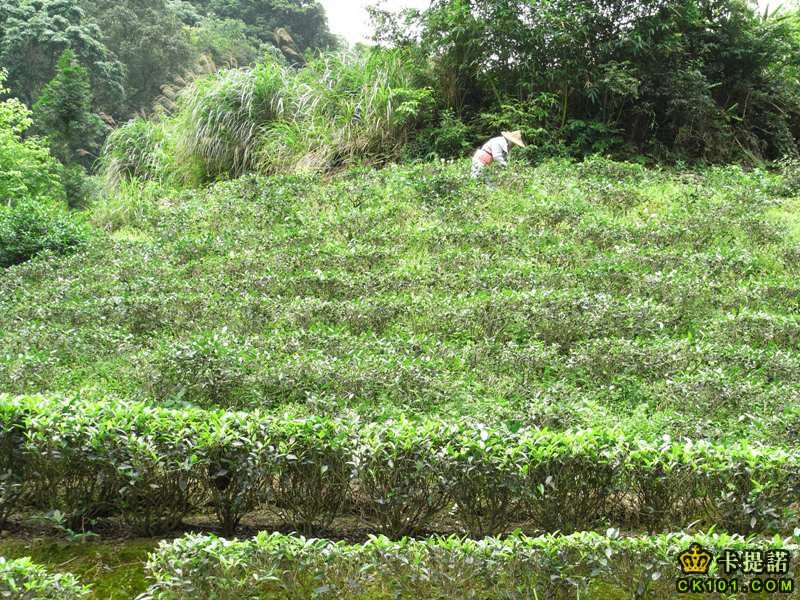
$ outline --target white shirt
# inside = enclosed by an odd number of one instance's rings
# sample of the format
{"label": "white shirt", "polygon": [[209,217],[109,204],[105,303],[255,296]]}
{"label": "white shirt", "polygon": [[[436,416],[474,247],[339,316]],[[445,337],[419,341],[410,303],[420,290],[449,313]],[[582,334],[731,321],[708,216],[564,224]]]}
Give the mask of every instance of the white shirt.
{"label": "white shirt", "polygon": [[509,152],[508,142],[505,137],[501,136],[493,138],[483,145],[481,149],[491,154],[494,160],[501,166],[506,166]]}

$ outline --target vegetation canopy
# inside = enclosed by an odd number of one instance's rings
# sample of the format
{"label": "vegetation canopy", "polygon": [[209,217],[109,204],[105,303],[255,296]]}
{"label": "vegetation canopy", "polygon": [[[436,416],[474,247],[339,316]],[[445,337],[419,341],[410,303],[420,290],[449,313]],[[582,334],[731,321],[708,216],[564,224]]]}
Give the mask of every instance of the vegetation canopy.
{"label": "vegetation canopy", "polygon": [[[389,11],[373,6],[374,43],[350,46],[328,27],[322,3],[310,0],[10,0],[0,3],[0,597],[14,600],[255,598],[276,599],[505,598],[659,600],[675,595],[685,562],[702,557],[718,585],[756,585],[751,573],[723,574],[722,556],[787,559],[765,580],[792,596],[800,553],[800,13],[793,7],[767,11],[746,0],[433,0],[425,10]],[[505,156],[501,133],[519,131],[525,139]]]}

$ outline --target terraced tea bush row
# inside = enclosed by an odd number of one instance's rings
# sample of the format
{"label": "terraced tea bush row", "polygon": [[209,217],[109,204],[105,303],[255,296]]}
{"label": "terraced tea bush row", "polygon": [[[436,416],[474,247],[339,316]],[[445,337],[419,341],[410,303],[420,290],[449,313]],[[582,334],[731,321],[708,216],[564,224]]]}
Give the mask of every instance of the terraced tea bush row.
{"label": "terraced tea bush row", "polygon": [[190,512],[213,512],[226,534],[233,534],[244,515],[264,507],[295,529],[310,533],[329,527],[336,517],[356,514],[373,529],[396,537],[424,530],[441,517],[454,522],[459,530],[478,537],[501,533],[517,523],[539,531],[576,531],[616,524],[656,531],[696,522],[738,533],[786,531],[796,522],[796,500],[800,491],[800,455],[779,448],[747,445],[724,446],[701,442],[660,440],[654,443],[596,429],[568,431],[493,429],[468,420],[457,422],[400,420],[366,424],[319,417],[296,419],[253,413],[226,413],[196,409],[172,410],[135,404],[81,400],[1,397],[0,404],[0,517],[24,509],[62,511],[73,529],[87,528],[96,519],[116,515],[137,532],[149,534],[171,530]]}
{"label": "terraced tea bush row", "polygon": [[[374,537],[361,546],[273,534],[262,534],[247,542],[192,535],[162,544],[149,560],[148,569],[155,582],[146,597],[152,600],[186,600],[198,598],[278,598],[285,599],[334,598],[367,599],[414,598],[442,599],[491,598],[504,599],[523,598],[626,597],[640,599],[660,599],[673,597],[680,572],[677,556],[695,542],[717,557],[725,550],[787,550],[797,555],[797,539],[749,540],[737,536],[669,534],[651,537],[607,537],[592,532],[564,536],[489,538],[479,541],[450,538],[392,541],[384,537]],[[793,577],[792,569],[786,575],[769,578]],[[715,562],[711,572],[720,574]],[[740,577],[740,586],[750,578]]]}
{"label": "terraced tea bush row", "polygon": [[595,158],[579,163],[550,159],[533,168],[517,164],[479,185],[465,177],[469,161],[391,166],[379,171],[358,169],[327,179],[311,175],[242,178],[194,190],[174,190],[163,184],[128,182],[116,197],[92,209],[91,220],[103,228],[65,256],[48,255],[5,269],[0,280],[0,391],[22,394],[93,389],[104,395],[168,405],[188,402],[201,407],[302,412],[342,417],[353,411],[372,419],[401,414],[453,419],[466,415],[490,422],[570,428],[619,423],[628,435],[705,438],[717,444],[746,439],[789,448],[800,442],[800,285],[797,200],[785,174],[720,167],[681,173]]}
{"label": "terraced tea bush row", "polygon": [[52,574],[27,559],[8,560],[0,555],[0,597],[6,600],[76,600],[87,597],[89,593],[88,588],[80,584],[76,577],[70,574]]}

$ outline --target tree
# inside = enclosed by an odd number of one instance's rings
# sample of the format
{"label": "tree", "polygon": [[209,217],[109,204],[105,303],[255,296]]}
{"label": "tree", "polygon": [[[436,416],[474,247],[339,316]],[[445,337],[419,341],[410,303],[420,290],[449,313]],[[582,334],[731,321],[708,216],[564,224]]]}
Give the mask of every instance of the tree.
{"label": "tree", "polygon": [[222,18],[241,20],[247,25],[249,35],[263,42],[274,43],[274,32],[281,28],[286,29],[294,41],[301,53],[308,49],[321,49],[335,46],[335,37],[330,33],[324,8],[315,0],[209,0],[201,2],[213,13]]}
{"label": "tree", "polygon": [[75,51],[65,49],[59,60],[55,78],[45,86],[39,99],[34,106],[34,121],[38,130],[46,134],[50,142],[53,155],[64,164],[80,163],[85,167],[90,166],[107,132],[107,127],[99,116],[92,111],[92,91],[88,71],[78,63]]}
{"label": "tree", "polygon": [[[61,166],[50,154],[46,144],[39,138],[26,135],[32,124],[31,112],[23,103],[16,99],[11,99],[0,102],[0,206],[14,206],[21,198],[36,201],[64,199],[61,187]],[[9,91],[4,85],[6,74],[0,69],[0,95],[6,95]]]}
{"label": "tree", "polygon": [[79,64],[73,51],[67,49],[60,57],[55,78],[46,85],[34,107],[34,121],[38,130],[47,135],[52,153],[65,167],[62,178],[68,204],[74,207],[81,206],[89,193],[86,172],[94,163],[108,128],[99,116],[92,112],[92,94],[88,71]]}
{"label": "tree", "polygon": [[187,14],[184,5],[164,0],[80,0],[88,15],[99,24],[104,41],[125,66],[127,75],[126,85],[127,99],[122,113],[127,117],[136,112],[149,110],[155,98],[159,96],[161,87],[186,70],[196,56],[190,44],[189,34],[184,18],[193,21],[200,16]]}
{"label": "tree", "polygon": [[[555,132],[575,154],[625,147],[630,151],[717,161],[769,158],[798,152],[797,132],[800,121],[800,97],[796,75],[800,57],[800,42],[788,18],[763,18],[750,0],[551,0],[533,3],[528,0],[433,0],[429,9],[420,13],[406,13],[407,22],[376,11],[381,33],[390,43],[414,47],[432,62],[441,100],[462,117],[489,123],[507,122],[510,116],[529,125],[529,131]],[[421,32],[409,38],[408,31]]]}
{"label": "tree", "polygon": [[204,18],[195,26],[190,29],[190,36],[191,44],[197,54],[209,56],[216,65],[222,65],[230,63],[239,66],[243,66],[253,63],[258,57],[258,41],[248,37],[246,25],[241,21],[230,19],[222,19],[213,16]]}
{"label": "tree", "polygon": [[4,0],[0,5],[0,62],[8,71],[8,86],[12,94],[29,106],[35,103],[44,85],[53,78],[58,58],[65,49],[72,49],[79,60],[88,70],[98,106],[110,114],[116,112],[124,97],[124,68],[103,43],[98,27],[88,19],[75,0]]}

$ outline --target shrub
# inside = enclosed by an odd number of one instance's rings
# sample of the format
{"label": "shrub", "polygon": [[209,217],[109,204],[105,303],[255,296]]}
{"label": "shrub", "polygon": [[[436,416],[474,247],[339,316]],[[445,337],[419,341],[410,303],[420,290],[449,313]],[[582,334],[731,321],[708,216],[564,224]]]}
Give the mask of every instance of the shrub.
{"label": "shrub", "polygon": [[456,513],[471,535],[479,537],[502,533],[519,515],[524,489],[523,471],[527,456],[515,436],[480,427],[463,429],[447,446],[444,467],[450,490],[450,494],[456,504]]}
{"label": "shrub", "polygon": [[269,452],[270,432],[268,422],[255,415],[224,413],[198,436],[197,444],[203,475],[202,483],[210,495],[210,501],[225,536],[233,536],[243,516],[267,501],[268,481],[273,470]]}
{"label": "shrub", "polygon": [[370,425],[319,417],[297,419],[249,413],[228,414],[198,409],[167,410],[126,403],[36,397],[15,399],[0,396],[0,441],[17,459],[4,467],[8,477],[0,481],[0,508],[6,513],[27,508],[59,510],[76,531],[92,526],[95,518],[117,515],[137,532],[149,534],[171,530],[188,512],[211,506],[225,532],[232,535],[244,514],[264,506],[297,530],[318,532],[356,508],[366,523],[397,536],[421,531],[450,504],[458,529],[477,537],[500,533],[516,522],[552,532],[601,527],[609,522],[642,525],[655,532],[679,522],[686,526],[695,521],[740,533],[783,532],[798,523],[796,500],[800,478],[800,456],[797,452],[762,446],[637,440],[603,429],[566,431],[490,429],[470,421],[400,421]]}
{"label": "shrub", "polygon": [[6,267],[22,263],[45,251],[57,254],[66,254],[75,250],[88,240],[88,232],[82,223],[63,208],[51,203],[23,200],[8,208],[0,207],[0,267]]}
{"label": "shrub", "polygon": [[[383,537],[372,538],[361,546],[264,533],[249,541],[231,542],[216,538],[192,535],[161,544],[146,566],[155,581],[146,598],[178,600],[201,597],[332,598],[453,598],[521,598],[601,597],[666,598],[675,592],[675,578],[681,574],[675,557],[696,541],[716,556],[726,549],[732,550],[781,548],[797,552],[796,541],[762,540],[715,534],[669,534],[660,536],[623,538],[589,533],[531,538],[515,535],[505,539],[488,538],[480,541],[446,538],[392,541]],[[716,563],[710,571],[717,574]]]}
{"label": "shrub", "polygon": [[624,442],[611,436],[591,431],[578,431],[573,433],[534,435],[527,443],[527,463],[525,467],[528,509],[537,525],[546,531],[560,531],[568,533],[594,528],[602,517],[607,515],[615,493],[616,477],[621,465],[620,461],[625,451]]}
{"label": "shrub", "polygon": [[116,466],[119,489],[115,504],[123,520],[138,534],[150,536],[165,533],[175,529],[190,510],[201,503],[203,491],[200,484],[198,473],[200,460],[196,450],[198,434],[205,428],[191,412],[185,413],[142,408],[118,414],[114,421],[114,433],[106,460],[106,466]]}
{"label": "shrub", "polygon": [[9,560],[0,556],[0,597],[11,600],[75,600],[88,597],[90,592],[89,588],[80,584],[77,578],[71,574],[50,574],[42,567],[35,564],[28,558]]}
{"label": "shrub", "polygon": [[800,472],[796,458],[785,452],[777,449],[745,446],[729,448],[722,452],[716,447],[707,448],[701,445],[690,456],[690,460],[699,466],[698,471],[705,476],[703,498],[706,503],[705,514],[710,523],[718,524],[727,531],[745,534],[773,530],[778,524],[796,518],[794,503],[800,492]]}
{"label": "shrub", "polygon": [[101,406],[65,401],[62,410],[48,410],[48,401],[32,399],[27,409],[32,414],[28,417],[25,447],[26,473],[31,492],[31,504],[38,508],[64,513],[67,527],[75,531],[91,530],[95,517],[112,513],[119,494],[119,488],[114,465],[110,463],[108,445],[115,437],[113,422]]}
{"label": "shrub", "polygon": [[218,331],[198,333],[187,339],[163,344],[157,349],[149,378],[149,385],[152,395],[162,400],[187,400],[199,405],[234,406],[239,403],[243,392],[247,361],[247,346],[224,328]]}
{"label": "shrub", "polygon": [[130,180],[165,182],[169,178],[171,161],[170,154],[173,150],[170,146],[169,129],[166,123],[137,118],[112,131],[106,140],[101,157],[101,168],[106,190],[110,195],[124,182]]}
{"label": "shrub", "polygon": [[67,204],[70,208],[77,209],[83,209],[88,207],[94,200],[98,194],[97,186],[94,179],[90,177],[82,165],[74,164],[65,166],[62,176],[62,183],[64,188]]}
{"label": "shrub", "polygon": [[276,514],[297,529],[304,532],[316,531],[329,526],[335,517],[339,515],[350,498],[350,481],[352,448],[349,432],[328,419],[310,418],[305,420],[289,421],[273,431],[272,441],[273,454],[269,459],[274,466],[269,481]]}
{"label": "shrub", "polygon": [[696,489],[698,485],[690,459],[686,454],[687,448],[679,444],[672,444],[668,439],[661,445],[651,444],[643,440],[637,440],[626,460],[625,468],[630,474],[631,491],[634,495],[640,523],[652,533],[671,527],[688,526],[697,509],[696,500],[701,490]]}
{"label": "shrub", "polygon": [[800,194],[800,158],[796,157],[784,157],[779,163],[783,187],[782,192],[788,196],[792,196]]}
{"label": "shrub", "polygon": [[[62,167],[50,153],[46,142],[36,137],[27,136],[26,133],[33,123],[30,110],[20,100],[11,99],[0,102],[0,206],[13,206],[17,201],[25,199],[33,201],[60,201],[65,197],[61,182]],[[6,78],[6,72],[0,68],[0,97],[5,96],[8,92],[4,85]]]}
{"label": "shrub", "polygon": [[2,402],[0,406],[0,532],[5,526],[8,519],[20,505],[26,485],[26,475],[23,462],[26,430],[26,413],[17,402],[8,403]]}
{"label": "shrub", "polygon": [[118,185],[114,193],[106,194],[99,197],[92,207],[91,214],[92,224],[112,232],[126,228],[146,230],[158,214],[158,203],[168,192],[159,183],[122,180]]}
{"label": "shrub", "polygon": [[446,110],[441,113],[437,126],[427,128],[421,133],[415,145],[415,153],[419,156],[427,158],[440,158],[462,157],[473,147],[470,143],[470,128],[451,110]]}
{"label": "shrub", "polygon": [[445,507],[449,499],[449,486],[443,468],[444,452],[451,430],[438,423],[416,423],[403,420],[390,421],[384,424],[368,426],[358,434],[358,446],[355,457],[355,473],[357,502],[364,520],[394,539],[417,532]]}

